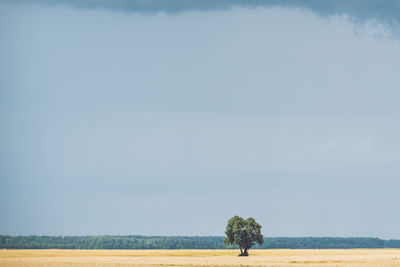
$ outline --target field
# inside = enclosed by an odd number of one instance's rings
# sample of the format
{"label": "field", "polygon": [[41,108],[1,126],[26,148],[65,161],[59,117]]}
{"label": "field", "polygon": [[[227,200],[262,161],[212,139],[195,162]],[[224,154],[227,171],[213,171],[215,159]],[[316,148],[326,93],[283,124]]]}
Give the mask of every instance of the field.
{"label": "field", "polygon": [[0,250],[0,266],[12,266],[16,267],[29,266],[107,266],[111,267],[116,266],[400,266],[400,249],[353,249],[341,250],[337,249],[325,250],[297,250],[275,249],[273,250],[250,250],[250,257],[237,257],[238,251],[234,250]]}

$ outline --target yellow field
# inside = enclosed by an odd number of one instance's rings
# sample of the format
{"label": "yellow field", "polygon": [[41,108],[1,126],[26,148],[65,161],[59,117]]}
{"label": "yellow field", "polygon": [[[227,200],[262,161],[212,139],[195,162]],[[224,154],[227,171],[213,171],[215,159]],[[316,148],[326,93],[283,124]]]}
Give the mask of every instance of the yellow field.
{"label": "yellow field", "polygon": [[0,266],[13,266],[17,267],[26,266],[86,266],[178,266],[291,266],[366,266],[400,266],[400,249],[374,249],[324,250],[283,250],[250,250],[250,257],[237,257],[238,250],[0,250]]}

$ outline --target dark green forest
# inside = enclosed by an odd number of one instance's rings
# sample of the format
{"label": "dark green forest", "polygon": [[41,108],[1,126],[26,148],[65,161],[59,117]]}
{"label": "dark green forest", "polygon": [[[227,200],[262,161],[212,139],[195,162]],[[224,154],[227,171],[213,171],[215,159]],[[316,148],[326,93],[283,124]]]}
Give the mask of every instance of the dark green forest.
{"label": "dark green forest", "polygon": [[[52,248],[57,249],[223,249],[227,248],[224,244],[224,237],[220,236],[195,236],[191,237],[187,236],[138,236],[134,235],[124,236],[113,236],[109,235],[95,236],[14,236],[0,235],[0,248],[5,249],[48,249]],[[400,248],[400,240],[385,240],[377,238],[352,238],[330,237],[280,237],[270,238],[266,237],[262,246],[257,245],[252,248],[262,248],[266,249],[273,248],[312,249],[356,248]]]}

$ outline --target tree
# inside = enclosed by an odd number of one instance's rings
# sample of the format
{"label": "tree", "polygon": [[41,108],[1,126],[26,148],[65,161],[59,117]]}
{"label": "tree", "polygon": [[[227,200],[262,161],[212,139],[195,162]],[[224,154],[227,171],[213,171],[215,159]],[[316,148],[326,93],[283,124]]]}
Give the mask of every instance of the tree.
{"label": "tree", "polygon": [[236,245],[240,248],[241,254],[238,256],[248,256],[248,250],[256,243],[262,246],[263,242],[263,236],[261,233],[261,225],[256,222],[254,218],[251,217],[245,220],[238,216],[233,216],[228,222],[225,233],[226,237],[223,242],[227,245]]}

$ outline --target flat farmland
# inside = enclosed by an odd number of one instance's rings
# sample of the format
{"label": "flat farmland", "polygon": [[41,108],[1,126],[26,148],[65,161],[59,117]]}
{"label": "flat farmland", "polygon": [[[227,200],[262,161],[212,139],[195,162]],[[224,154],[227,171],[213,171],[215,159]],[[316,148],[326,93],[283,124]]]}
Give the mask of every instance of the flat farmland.
{"label": "flat farmland", "polygon": [[16,267],[29,266],[129,266],[400,266],[400,249],[323,249],[319,250],[315,249],[305,250],[274,249],[266,250],[250,250],[250,257],[237,257],[238,250],[52,250],[9,250],[5,249],[0,251],[0,266],[12,266]]}

